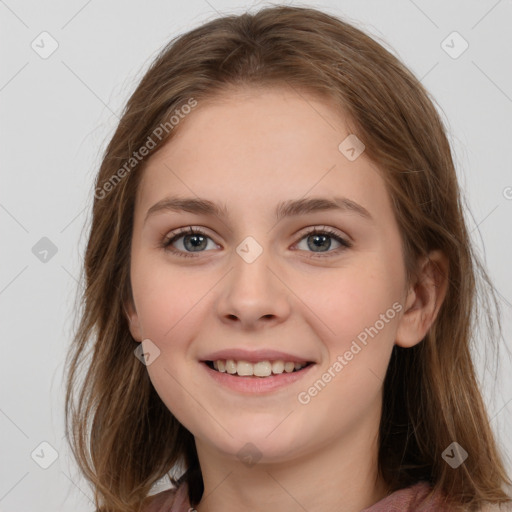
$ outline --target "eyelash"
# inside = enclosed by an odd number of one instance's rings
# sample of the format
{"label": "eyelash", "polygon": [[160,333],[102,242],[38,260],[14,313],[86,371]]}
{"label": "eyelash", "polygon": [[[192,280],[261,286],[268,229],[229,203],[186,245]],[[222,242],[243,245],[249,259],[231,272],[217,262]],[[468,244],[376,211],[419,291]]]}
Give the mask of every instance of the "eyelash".
{"label": "eyelash", "polygon": [[[170,234],[170,236],[164,238],[160,247],[166,250],[181,257],[197,257],[198,255],[188,252],[179,250],[172,248],[172,243],[186,235],[200,235],[212,239],[209,235],[201,229],[189,227]],[[303,234],[299,241],[311,235],[317,234],[326,235],[334,239],[341,244],[341,247],[333,251],[329,251],[325,253],[312,253],[311,258],[319,258],[326,257],[345,250],[352,247],[352,243],[345,239],[340,237],[335,231],[327,227],[319,229],[315,227],[309,231]],[[201,253],[205,251],[197,251]]]}

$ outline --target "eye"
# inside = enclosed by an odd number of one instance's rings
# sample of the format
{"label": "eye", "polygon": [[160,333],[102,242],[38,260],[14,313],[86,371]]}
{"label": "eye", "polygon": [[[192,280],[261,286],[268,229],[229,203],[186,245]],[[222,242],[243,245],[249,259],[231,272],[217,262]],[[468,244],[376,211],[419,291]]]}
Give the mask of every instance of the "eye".
{"label": "eye", "polygon": [[[162,241],[161,246],[165,250],[182,257],[196,257],[195,253],[203,252],[208,246],[208,241],[211,241],[218,248],[209,235],[199,228],[189,226],[172,233]],[[306,248],[300,249],[313,253],[310,257],[321,257],[328,256],[346,249],[352,247],[352,243],[342,237],[335,231],[327,227],[313,228],[306,232],[299,241],[298,246],[304,240],[306,240]],[[335,250],[330,250],[332,245],[331,239],[335,240],[338,246]]]}
{"label": "eye", "polygon": [[[199,228],[187,227],[171,234],[162,241],[162,248],[177,255],[185,257],[195,257],[194,252],[205,252],[203,251],[208,245],[208,240],[212,239],[203,231]],[[172,245],[179,241],[180,241],[177,245],[185,248],[178,247],[178,249],[174,248]]]}
{"label": "eye", "polygon": [[[311,249],[314,254],[309,257],[322,257],[331,255],[340,252],[339,249],[342,251],[348,248],[352,247],[352,243],[342,237],[335,231],[327,227],[321,228],[313,228],[305,233],[297,246],[299,247],[300,243],[304,240],[306,241],[306,246],[305,250]],[[330,250],[332,244],[331,239],[334,239],[339,245],[337,250]]]}

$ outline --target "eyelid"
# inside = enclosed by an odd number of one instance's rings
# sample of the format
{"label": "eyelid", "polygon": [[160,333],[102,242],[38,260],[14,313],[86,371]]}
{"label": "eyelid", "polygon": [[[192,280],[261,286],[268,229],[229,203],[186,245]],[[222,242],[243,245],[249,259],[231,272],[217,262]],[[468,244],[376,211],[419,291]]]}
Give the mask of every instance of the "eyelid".
{"label": "eyelid", "polygon": [[326,225],[311,225],[300,230],[294,235],[295,237],[299,236],[303,237],[306,235],[317,232],[318,233],[328,233],[336,236],[343,239],[348,243],[351,243],[352,239],[347,233],[336,228]]}

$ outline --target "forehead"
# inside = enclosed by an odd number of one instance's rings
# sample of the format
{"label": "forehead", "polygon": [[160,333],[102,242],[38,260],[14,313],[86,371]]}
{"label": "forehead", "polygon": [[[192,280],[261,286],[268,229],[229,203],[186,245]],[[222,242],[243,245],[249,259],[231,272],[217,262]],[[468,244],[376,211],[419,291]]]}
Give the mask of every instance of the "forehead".
{"label": "forehead", "polygon": [[363,153],[352,162],[338,146],[351,135],[347,121],[334,103],[317,95],[297,91],[291,88],[249,89],[228,91],[198,104],[178,125],[172,138],[148,161],[138,190],[137,205],[145,211],[167,194],[206,197],[219,202],[238,202],[238,206],[255,207],[257,203],[266,206],[287,199],[297,199],[310,195],[321,196],[342,194],[374,210],[391,208],[379,170]]}

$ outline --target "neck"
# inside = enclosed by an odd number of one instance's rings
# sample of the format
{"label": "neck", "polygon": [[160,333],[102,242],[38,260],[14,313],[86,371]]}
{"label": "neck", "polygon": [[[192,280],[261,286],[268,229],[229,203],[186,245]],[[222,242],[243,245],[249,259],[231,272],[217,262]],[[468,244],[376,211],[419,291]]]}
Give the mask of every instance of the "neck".
{"label": "neck", "polygon": [[377,470],[378,437],[378,416],[353,426],[350,435],[326,440],[324,444],[291,459],[277,463],[258,463],[249,467],[235,458],[219,455],[216,449],[195,440],[204,483],[204,492],[201,501],[196,508],[197,512],[232,512],[246,510],[261,512],[276,510],[283,512],[294,512],[301,510],[357,512],[378,502],[387,495],[387,489]]}

